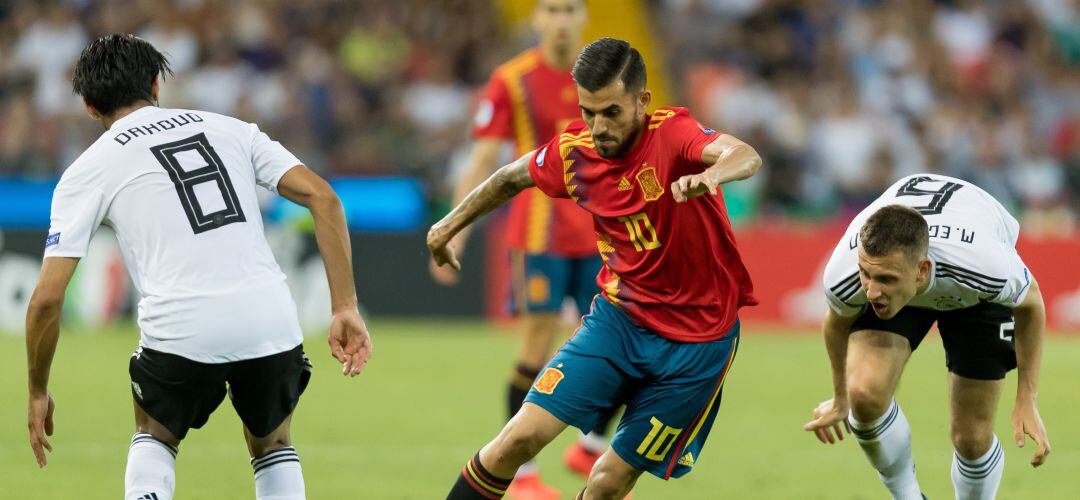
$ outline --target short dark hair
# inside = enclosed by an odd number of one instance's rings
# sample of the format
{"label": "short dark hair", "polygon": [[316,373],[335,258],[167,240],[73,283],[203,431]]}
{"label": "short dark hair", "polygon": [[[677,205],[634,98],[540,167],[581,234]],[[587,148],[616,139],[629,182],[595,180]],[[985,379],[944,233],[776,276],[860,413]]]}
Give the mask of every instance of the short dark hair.
{"label": "short dark hair", "polygon": [[595,92],[620,79],[628,91],[639,91],[644,89],[646,84],[646,68],[640,53],[626,41],[613,38],[605,37],[588,44],[579,56],[572,70],[572,76],[576,83],[590,92]]}
{"label": "short dark hair", "polygon": [[108,115],[139,100],[153,101],[151,88],[157,75],[171,75],[172,71],[165,56],[146,41],[130,34],[111,34],[94,40],[82,52],[75,66],[73,81],[73,93],[80,95],[101,114]]}
{"label": "short dark hair", "polygon": [[898,250],[903,251],[911,260],[916,261],[926,256],[929,242],[928,226],[926,221],[920,213],[909,207],[901,205],[888,205],[878,210],[866,220],[859,233],[859,240],[864,252],[871,257],[882,257]]}

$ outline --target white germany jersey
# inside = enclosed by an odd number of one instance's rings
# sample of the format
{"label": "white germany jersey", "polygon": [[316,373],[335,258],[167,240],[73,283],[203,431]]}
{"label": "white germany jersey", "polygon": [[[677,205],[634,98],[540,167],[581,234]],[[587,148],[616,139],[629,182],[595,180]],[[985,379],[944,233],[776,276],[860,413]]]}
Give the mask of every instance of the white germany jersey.
{"label": "white germany jersey", "polygon": [[255,185],[274,191],[286,171],[302,162],[251,123],[203,111],[143,107],[119,119],[65,171],[54,192],[45,257],[85,257],[92,233],[103,223],[114,229],[127,268],[139,293],[138,318],[142,346],[207,363],[219,363],[265,356],[288,350],[301,343],[302,335],[293,299],[265,238]]}
{"label": "white germany jersey", "polygon": [[1019,234],[1019,224],[998,201],[977,186],[959,179],[934,174],[918,174],[903,178],[856,216],[833,252],[824,272],[824,290],[830,307],[838,314],[848,317],[858,314],[865,308],[867,298],[859,279],[858,259],[859,231],[867,219],[880,208],[894,204],[912,207],[924,215],[929,227],[929,244],[928,255],[932,265],[930,286],[911,300],[910,306],[944,311],[974,306],[983,301],[996,303],[1013,308],[1023,301],[1032,279],[1026,266],[1014,248]]}

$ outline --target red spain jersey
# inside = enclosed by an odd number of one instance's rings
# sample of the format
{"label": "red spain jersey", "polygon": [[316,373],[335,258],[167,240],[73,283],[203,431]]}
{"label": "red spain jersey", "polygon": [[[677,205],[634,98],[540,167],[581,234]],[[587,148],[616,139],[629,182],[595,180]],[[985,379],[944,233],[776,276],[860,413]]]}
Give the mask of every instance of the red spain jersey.
{"label": "red spain jersey", "polygon": [[[580,118],[575,84],[569,71],[556,70],[546,63],[540,49],[531,49],[517,56],[496,69],[488,85],[475,117],[474,137],[479,138],[490,137],[515,141],[518,156],[538,148],[541,142],[558,133],[569,123]],[[517,196],[511,204],[507,235],[510,247],[530,253],[549,253],[572,258],[592,256],[597,254],[590,215],[574,205],[573,201],[548,198],[534,189],[529,189]]]}
{"label": "red spain jersey", "polygon": [[670,184],[682,176],[699,173],[707,167],[701,160],[703,148],[717,137],[717,133],[698,124],[684,108],[662,108],[646,118],[647,124],[638,143],[624,158],[606,159],[597,156],[589,130],[583,121],[574,122],[537,152],[530,163],[530,173],[538,188],[551,197],[569,198],[593,215],[597,246],[605,265],[596,279],[603,293],[639,324],[668,339],[685,342],[704,342],[719,339],[734,325],[739,307],[755,304],[751,280],[739,254],[722,195],[702,196],[677,204],[670,192]]}

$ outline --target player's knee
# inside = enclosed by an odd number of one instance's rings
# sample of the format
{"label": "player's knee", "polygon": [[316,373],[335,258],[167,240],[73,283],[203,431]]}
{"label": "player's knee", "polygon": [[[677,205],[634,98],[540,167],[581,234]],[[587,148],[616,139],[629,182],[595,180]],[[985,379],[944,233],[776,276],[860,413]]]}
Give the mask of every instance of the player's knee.
{"label": "player's knee", "polygon": [[990,448],[993,443],[993,432],[988,428],[983,430],[981,426],[957,426],[952,429],[951,434],[953,445],[958,455],[967,460],[974,460],[984,455]]}
{"label": "player's knee", "polygon": [[492,458],[500,464],[519,465],[525,463],[536,455],[547,443],[538,433],[518,427],[509,429],[498,438],[492,450]]}
{"label": "player's knee", "polygon": [[633,475],[624,473],[607,468],[596,467],[590,475],[587,484],[586,491],[588,499],[620,499],[633,481]]}
{"label": "player's knee", "polygon": [[871,421],[881,416],[889,407],[892,397],[883,386],[868,378],[853,378],[848,381],[848,394],[851,410],[857,420],[862,421]]}
{"label": "player's knee", "polygon": [[258,459],[274,451],[291,446],[291,441],[288,433],[276,433],[263,438],[252,438],[249,444],[252,457]]}

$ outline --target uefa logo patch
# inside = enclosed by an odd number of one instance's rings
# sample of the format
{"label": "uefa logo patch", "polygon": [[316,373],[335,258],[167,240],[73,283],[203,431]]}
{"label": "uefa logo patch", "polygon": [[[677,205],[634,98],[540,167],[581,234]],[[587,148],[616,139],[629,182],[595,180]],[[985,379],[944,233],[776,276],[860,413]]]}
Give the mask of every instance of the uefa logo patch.
{"label": "uefa logo patch", "polygon": [[538,167],[543,167],[545,160],[546,152],[548,148],[546,146],[539,150],[536,155],[535,160]]}
{"label": "uefa logo patch", "polygon": [[45,242],[45,247],[46,249],[59,244],[61,232],[56,232],[58,233],[53,233],[48,235]]}
{"label": "uefa logo patch", "polygon": [[475,114],[474,119],[475,126],[479,128],[485,128],[490,124],[494,115],[494,106],[490,100],[485,99],[480,104]]}

